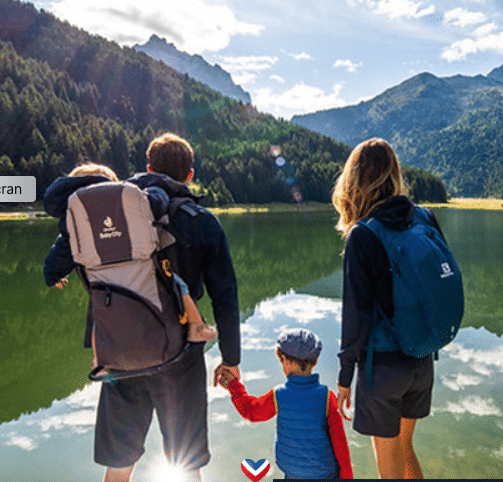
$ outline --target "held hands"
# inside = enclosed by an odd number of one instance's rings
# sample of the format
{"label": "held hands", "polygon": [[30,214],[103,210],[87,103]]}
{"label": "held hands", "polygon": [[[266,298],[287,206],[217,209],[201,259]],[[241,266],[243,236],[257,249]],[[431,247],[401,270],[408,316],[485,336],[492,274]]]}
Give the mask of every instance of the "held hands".
{"label": "held hands", "polygon": [[338,410],[344,420],[349,421],[353,420],[344,412],[344,405],[347,410],[349,410],[351,406],[351,400],[350,402],[351,394],[351,387],[344,387],[338,386],[338,392],[337,396],[338,406]]}
{"label": "held hands", "polygon": [[234,378],[240,379],[240,371],[238,366],[227,366],[221,363],[216,367],[214,374],[214,386],[216,387],[218,383],[226,389],[228,385]]}

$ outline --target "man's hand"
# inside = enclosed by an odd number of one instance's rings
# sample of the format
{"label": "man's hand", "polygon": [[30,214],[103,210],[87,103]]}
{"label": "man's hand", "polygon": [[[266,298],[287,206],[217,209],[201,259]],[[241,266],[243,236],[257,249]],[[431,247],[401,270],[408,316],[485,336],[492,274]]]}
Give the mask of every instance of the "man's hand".
{"label": "man's hand", "polygon": [[219,382],[222,387],[226,389],[228,388],[229,383],[233,380],[237,378],[228,368],[222,368],[220,373],[220,377]]}
{"label": "man's hand", "polygon": [[219,384],[224,370],[228,370],[233,376],[233,377],[238,379],[239,381],[240,375],[240,371],[238,366],[228,366],[221,363],[216,368],[214,374],[214,385],[215,387]]}
{"label": "man's hand", "polygon": [[350,399],[351,395],[351,387],[344,387],[338,386],[338,392],[337,396],[338,406],[338,410],[344,420],[350,421],[352,420],[344,411],[344,407],[349,410],[351,405]]}

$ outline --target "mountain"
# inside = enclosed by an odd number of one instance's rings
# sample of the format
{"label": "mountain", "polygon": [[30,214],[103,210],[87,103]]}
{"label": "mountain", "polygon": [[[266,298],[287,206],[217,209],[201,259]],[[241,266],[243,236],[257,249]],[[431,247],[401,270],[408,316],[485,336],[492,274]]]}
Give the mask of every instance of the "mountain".
{"label": "mountain", "polygon": [[[107,164],[122,178],[145,169],[145,150],[155,135],[169,130],[189,139],[196,152],[196,168],[195,188],[206,193],[206,204],[285,202],[295,202],[301,193],[303,200],[328,202],[335,177],[348,154],[348,146],[269,115],[260,113],[252,106],[224,96],[201,83],[144,54],[90,34],[59,20],[45,10],[38,11],[32,4],[11,0],[0,0],[0,176],[31,175],[37,178],[37,199],[42,196],[46,187],[57,177],[69,172],[76,164],[88,159]],[[283,161],[274,162],[281,151]]]}
{"label": "mountain", "polygon": [[[252,105],[234,100],[142,53],[95,36],[61,21],[43,10],[39,11],[31,4],[13,0],[0,0],[0,176],[36,176],[37,199],[41,198],[48,185],[57,177],[69,172],[77,164],[90,159],[113,168],[121,179],[145,169],[145,152],[150,141],[161,132],[172,131],[188,139],[196,153],[194,190],[206,194],[205,204],[318,201],[328,203],[335,179],[349,153],[347,145],[291,123],[257,111]],[[416,187],[416,199],[443,200],[446,190],[439,180],[424,173],[411,170],[408,174]]]}
{"label": "mountain", "polygon": [[402,163],[427,170],[441,177],[452,195],[482,197],[503,197],[503,66],[494,70],[487,76],[458,76],[440,78],[428,73],[419,74],[367,101],[354,106],[334,109],[293,117],[292,122],[353,146],[370,137],[378,136],[386,139],[393,144]]}
{"label": "mountain", "polygon": [[190,55],[180,51],[171,43],[167,43],[166,39],[162,39],[155,35],[152,35],[148,42],[143,45],[136,44],[133,48],[138,52],[142,52],[157,60],[162,61],[180,73],[185,74],[219,92],[224,95],[244,103],[251,103],[251,98],[250,94],[234,83],[229,73],[224,70],[218,65],[212,66],[199,55]]}

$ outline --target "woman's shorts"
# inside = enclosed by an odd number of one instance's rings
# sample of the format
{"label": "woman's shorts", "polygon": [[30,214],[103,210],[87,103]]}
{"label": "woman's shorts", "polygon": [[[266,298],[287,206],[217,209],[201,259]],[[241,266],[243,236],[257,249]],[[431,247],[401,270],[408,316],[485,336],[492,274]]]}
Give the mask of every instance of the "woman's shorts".
{"label": "woman's shorts", "polygon": [[193,343],[177,363],[157,374],[103,383],[98,408],[95,436],[95,462],[108,467],[126,467],[134,464],[143,455],[146,436],[152,420],[153,412],[156,411],[159,424],[163,438],[164,451],[169,463],[180,465],[189,470],[195,470],[207,464],[210,457],[208,450],[207,431],[207,413],[206,372],[203,349],[204,343]]}
{"label": "woman's shorts", "polygon": [[410,357],[404,357],[387,362],[374,362],[371,388],[367,387],[366,378],[366,362],[359,363],[355,398],[354,429],[361,434],[382,437],[395,437],[400,433],[400,418],[416,419],[425,417],[430,413],[433,381],[433,359],[431,355],[421,359]]}

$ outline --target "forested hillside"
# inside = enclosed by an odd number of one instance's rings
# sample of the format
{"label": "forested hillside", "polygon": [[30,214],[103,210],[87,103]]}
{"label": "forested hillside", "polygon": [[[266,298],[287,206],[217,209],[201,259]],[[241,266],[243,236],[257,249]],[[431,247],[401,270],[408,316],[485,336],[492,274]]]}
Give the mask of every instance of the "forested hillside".
{"label": "forested hillside", "polygon": [[353,145],[371,136],[384,137],[393,144],[402,163],[430,171],[443,179],[450,194],[467,197],[503,197],[503,82],[502,68],[492,70],[488,77],[480,75],[475,77],[459,76],[440,78],[428,73],[420,74],[385,92],[371,100],[357,105],[295,117],[292,121],[312,130]]}
{"label": "forested hillside", "polygon": [[11,0],[0,0],[0,165],[0,175],[35,175],[37,179],[37,194],[40,198],[48,184],[71,169],[76,163],[89,159],[108,164],[123,178],[145,167],[145,151],[149,142],[156,134],[169,130],[188,138],[196,150],[196,182],[207,194],[208,204],[305,200],[328,202],[334,180],[349,152],[348,146],[293,124],[260,113],[249,104],[234,101],[142,54],[82,31],[32,6]]}

